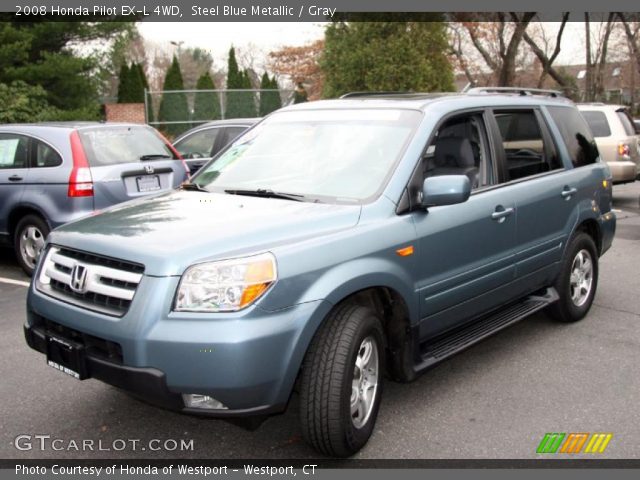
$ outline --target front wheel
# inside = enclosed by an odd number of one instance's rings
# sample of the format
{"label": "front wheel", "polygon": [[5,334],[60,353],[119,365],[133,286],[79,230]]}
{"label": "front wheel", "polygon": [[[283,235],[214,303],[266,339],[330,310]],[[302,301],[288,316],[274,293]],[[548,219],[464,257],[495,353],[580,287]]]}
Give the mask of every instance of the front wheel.
{"label": "front wheel", "polygon": [[566,255],[562,263],[560,273],[554,285],[560,297],[558,301],[550,307],[549,312],[554,319],[563,322],[574,322],[583,318],[588,312],[594,300],[598,279],[598,259],[596,247],[591,236],[583,232],[579,232],[572,239],[567,249]]}
{"label": "front wheel", "polygon": [[14,248],[18,262],[27,275],[32,276],[39,257],[41,253],[50,230],[47,224],[41,217],[31,214],[24,217],[19,221],[16,227],[14,239]]}
{"label": "front wheel", "polygon": [[383,333],[379,317],[369,308],[347,304],[339,307],[332,312],[314,338],[304,361],[300,388],[301,398],[300,414],[303,436],[314,448],[327,455],[341,457],[351,456],[365,445],[372,434],[380,404],[384,358]]}

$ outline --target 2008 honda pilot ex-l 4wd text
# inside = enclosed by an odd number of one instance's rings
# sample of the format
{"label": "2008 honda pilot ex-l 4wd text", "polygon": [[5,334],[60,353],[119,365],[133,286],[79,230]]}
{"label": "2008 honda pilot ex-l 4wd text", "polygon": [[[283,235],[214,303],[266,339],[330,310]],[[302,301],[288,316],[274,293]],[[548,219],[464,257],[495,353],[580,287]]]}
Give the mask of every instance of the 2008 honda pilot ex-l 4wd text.
{"label": "2008 honda pilot ex-l 4wd text", "polygon": [[474,92],[455,95],[356,95],[282,108],[246,132],[177,190],[110,208],[101,214],[68,224],[52,232],[28,293],[27,344],[46,355],[47,364],[79,379],[95,377],[157,405],[185,412],[222,417],[260,416],[285,410],[294,389],[300,392],[300,417],[304,439],[324,454],[347,457],[362,448],[372,433],[381,401],[383,376],[408,382],[423,370],[544,307],[559,321],[573,322],[587,315],[596,291],[599,258],[611,245],[615,228],[609,172],[582,117],[570,101],[540,92]]}

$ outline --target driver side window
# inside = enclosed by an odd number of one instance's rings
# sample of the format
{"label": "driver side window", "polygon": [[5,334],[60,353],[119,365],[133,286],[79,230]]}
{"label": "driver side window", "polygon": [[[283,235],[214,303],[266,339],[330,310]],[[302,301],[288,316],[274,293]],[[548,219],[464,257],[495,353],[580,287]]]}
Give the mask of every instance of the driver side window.
{"label": "driver side window", "polygon": [[489,156],[489,151],[485,125],[481,113],[459,115],[446,121],[438,130],[423,156],[423,179],[434,176],[447,175],[468,175],[472,190],[482,188],[493,184],[493,178]]}

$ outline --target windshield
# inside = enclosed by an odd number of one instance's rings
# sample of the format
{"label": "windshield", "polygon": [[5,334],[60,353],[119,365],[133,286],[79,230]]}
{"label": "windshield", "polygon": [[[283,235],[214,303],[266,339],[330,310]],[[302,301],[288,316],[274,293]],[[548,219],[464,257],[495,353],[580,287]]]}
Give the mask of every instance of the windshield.
{"label": "windshield", "polygon": [[194,179],[195,183],[212,191],[260,190],[301,195],[306,199],[331,202],[361,202],[375,196],[383,187],[421,118],[421,112],[406,110],[352,110],[298,111],[276,113],[238,139],[214,161],[205,167]]}
{"label": "windshield", "polygon": [[82,143],[88,158],[89,164],[93,167],[129,163],[136,163],[146,160],[152,160],[171,159],[175,158],[173,153],[156,131],[148,127],[124,126],[102,126],[100,127],[83,129],[79,130]]}

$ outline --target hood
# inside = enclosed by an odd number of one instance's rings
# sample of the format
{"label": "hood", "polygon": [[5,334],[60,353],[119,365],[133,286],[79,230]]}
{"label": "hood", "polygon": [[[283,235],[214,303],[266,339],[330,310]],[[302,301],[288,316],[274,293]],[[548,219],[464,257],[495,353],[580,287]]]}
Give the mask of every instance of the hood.
{"label": "hood", "polygon": [[145,264],[145,274],[157,276],[180,275],[191,264],[209,260],[227,258],[269,250],[277,246],[353,227],[358,223],[361,206],[334,205],[255,197],[177,190],[166,194],[119,205],[98,214],[65,225],[53,231],[50,236],[51,243],[110,257]]}

